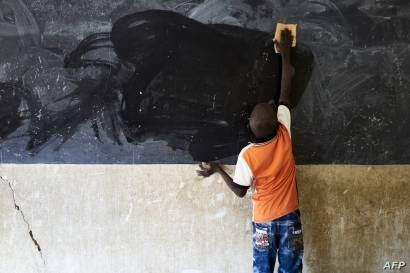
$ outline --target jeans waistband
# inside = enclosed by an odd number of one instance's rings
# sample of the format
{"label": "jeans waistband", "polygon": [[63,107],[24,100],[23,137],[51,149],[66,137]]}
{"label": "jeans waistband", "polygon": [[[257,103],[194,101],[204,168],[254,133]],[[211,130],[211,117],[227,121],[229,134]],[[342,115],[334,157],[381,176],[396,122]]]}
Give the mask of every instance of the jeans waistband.
{"label": "jeans waistband", "polygon": [[285,215],[273,220],[274,221],[293,220],[296,218],[300,217],[300,212],[298,208],[297,210],[296,210]]}

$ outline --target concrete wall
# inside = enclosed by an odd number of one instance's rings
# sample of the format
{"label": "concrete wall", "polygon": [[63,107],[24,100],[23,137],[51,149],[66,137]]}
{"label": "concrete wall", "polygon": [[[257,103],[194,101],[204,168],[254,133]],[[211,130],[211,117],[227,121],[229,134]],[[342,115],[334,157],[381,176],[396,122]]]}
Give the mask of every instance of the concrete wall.
{"label": "concrete wall", "polygon": [[[251,272],[251,205],[249,196],[240,200],[230,192],[217,174],[204,180],[195,175],[196,165],[21,165],[1,164],[0,169],[0,243],[0,272],[15,273],[45,272],[52,273],[97,273],[156,272],[185,273],[240,273]],[[305,245],[305,273],[335,273],[339,272],[368,273],[387,272],[383,268],[387,261],[404,261],[410,263],[410,186],[410,166],[358,166],[323,165],[319,166],[298,166],[298,178]],[[399,272],[410,272],[410,265]]]}

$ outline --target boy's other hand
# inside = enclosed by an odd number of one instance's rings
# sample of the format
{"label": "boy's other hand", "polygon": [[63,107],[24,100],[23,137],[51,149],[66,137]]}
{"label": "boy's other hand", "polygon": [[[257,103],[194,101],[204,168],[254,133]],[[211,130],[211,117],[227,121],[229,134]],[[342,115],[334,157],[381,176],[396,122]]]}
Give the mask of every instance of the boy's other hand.
{"label": "boy's other hand", "polygon": [[201,162],[203,163],[199,164],[200,170],[198,170],[196,171],[199,177],[200,176],[204,177],[208,177],[211,175],[216,172],[219,167],[219,166],[217,163],[213,162]]}

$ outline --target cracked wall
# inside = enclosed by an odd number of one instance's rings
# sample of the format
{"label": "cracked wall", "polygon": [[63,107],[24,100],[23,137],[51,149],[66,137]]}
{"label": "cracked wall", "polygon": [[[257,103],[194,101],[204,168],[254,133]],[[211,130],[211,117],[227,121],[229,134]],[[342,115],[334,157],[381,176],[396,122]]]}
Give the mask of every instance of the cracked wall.
{"label": "cracked wall", "polygon": [[44,264],[45,264],[45,262],[42,255],[41,248],[39,244],[35,238],[31,229],[30,223],[27,221],[24,213],[20,208],[20,207],[16,202],[15,196],[15,192],[11,182],[1,176],[0,177],[1,182],[7,184],[9,187],[12,197],[14,205],[14,207],[20,214],[22,219],[27,226],[27,230],[30,237],[32,241],[36,247],[42,259]]}
{"label": "cracked wall", "polygon": [[46,264],[41,252],[41,248],[34,236],[34,235],[29,222],[28,222],[22,209],[16,202],[15,192],[11,182],[0,175],[0,221],[2,224],[2,228],[0,234],[0,241],[2,242],[2,246],[0,250],[0,272],[46,272]]}
{"label": "cracked wall", "polygon": [[[4,245],[0,250],[0,272],[16,273],[37,272],[85,272],[131,272],[210,273],[251,272],[251,206],[249,198],[239,199],[230,192],[217,175],[203,180],[195,175],[196,165],[24,165],[2,164],[0,168],[1,181],[0,186],[0,240]],[[324,272],[382,273],[385,261],[403,260],[410,263],[410,232],[409,186],[410,166],[298,166],[298,178],[305,245],[304,273]]]}

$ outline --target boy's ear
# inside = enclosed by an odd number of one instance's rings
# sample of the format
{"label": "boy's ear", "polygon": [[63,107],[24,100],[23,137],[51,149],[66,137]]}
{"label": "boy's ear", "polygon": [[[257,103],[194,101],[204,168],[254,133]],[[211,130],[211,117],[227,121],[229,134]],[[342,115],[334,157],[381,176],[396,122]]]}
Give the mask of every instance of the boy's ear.
{"label": "boy's ear", "polygon": [[273,106],[276,107],[275,101],[272,99],[268,101],[268,105],[269,104]]}
{"label": "boy's ear", "polygon": [[268,104],[272,105],[273,108],[276,113],[277,109],[277,106],[274,100],[272,100],[274,99],[270,100],[269,99]]}

